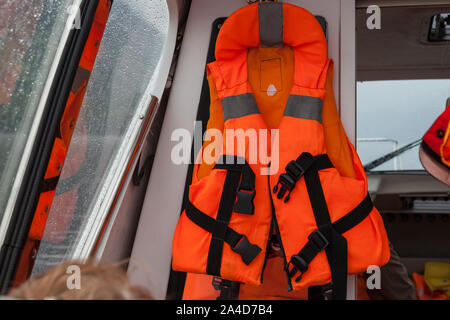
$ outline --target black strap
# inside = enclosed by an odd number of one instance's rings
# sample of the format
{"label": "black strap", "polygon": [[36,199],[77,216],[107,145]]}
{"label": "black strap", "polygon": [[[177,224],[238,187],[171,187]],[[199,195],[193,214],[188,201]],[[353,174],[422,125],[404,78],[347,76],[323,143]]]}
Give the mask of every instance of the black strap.
{"label": "black strap", "polygon": [[321,286],[312,286],[308,287],[308,300],[330,300],[332,297],[332,283],[328,283],[328,284]]}
{"label": "black strap", "polygon": [[309,263],[323,250],[329,248],[333,249],[327,255],[330,265],[334,287],[333,294],[333,299],[338,295],[340,299],[345,299],[346,289],[347,263],[347,247],[345,239],[341,234],[355,226],[367,217],[372,210],[373,205],[368,195],[357,207],[348,214],[329,226],[323,226],[311,233],[305,246],[296,255],[292,256],[290,264],[293,264],[293,268],[288,272],[292,278],[299,270],[301,275],[296,278],[296,282],[300,280],[303,273],[307,271]]}
{"label": "black strap", "polygon": [[294,161],[290,161],[286,167],[285,173],[280,175],[277,185],[273,188],[273,194],[278,192],[277,197],[278,199],[282,199],[287,191],[289,191],[287,196],[284,198],[284,202],[289,201],[291,193],[295,187],[297,182],[307,171],[313,167],[316,170],[322,170],[332,168],[334,167],[327,154],[322,154],[317,156],[313,156],[309,153],[303,153]]}
{"label": "black strap", "polygon": [[[296,256],[300,256],[300,259],[296,257],[301,265],[301,260],[305,261],[305,268],[294,268],[291,271],[291,278],[297,271],[306,272],[307,266],[317,254],[326,248],[329,244],[329,242],[325,236],[327,227],[319,227],[319,228],[311,233],[308,237],[308,241]],[[340,234],[342,234],[349,230],[364,220],[373,209],[373,204],[368,194],[365,199],[354,209],[338,220],[331,224],[333,229]]]}
{"label": "black strap", "polygon": [[333,287],[332,294],[332,298],[341,300],[346,299],[347,279],[347,241],[342,234],[357,225],[369,215],[372,210],[373,205],[369,195],[354,209],[346,215],[332,224],[318,173],[320,167],[313,163],[310,167],[304,174],[306,186],[318,229],[311,233],[308,237],[308,241],[298,254],[291,257],[288,267],[292,264],[293,268],[289,272],[289,276],[293,277],[298,271],[300,274],[294,281],[300,281],[301,277],[307,270],[309,265],[319,252],[325,250],[330,267]]}
{"label": "black strap", "polygon": [[236,192],[240,177],[240,171],[228,170],[225,180],[218,210],[217,217],[212,230],[212,237],[209,249],[206,273],[213,275],[220,275],[220,270],[223,250],[223,246],[229,222],[231,218],[236,195]]}
{"label": "black strap", "polygon": [[239,282],[222,279],[217,277],[213,277],[212,282],[212,286],[213,286],[215,290],[219,290],[220,291],[220,295],[215,299],[217,300],[237,300],[239,296],[240,284]]}
{"label": "black strap", "polygon": [[[223,241],[227,243],[231,248],[232,250],[240,255],[244,263],[248,265],[252,262],[261,251],[261,249],[256,245],[250,243],[246,236],[239,233],[226,225]],[[208,232],[212,233],[217,229],[218,225],[222,226],[221,223],[207,215],[199,210],[188,200],[186,207],[186,213],[188,218],[200,227]]]}
{"label": "black strap", "polygon": [[345,238],[334,230],[331,226],[331,220],[327,205],[321,184],[317,168],[313,168],[305,173],[305,182],[318,229],[318,231],[310,235],[309,239],[317,249],[320,249],[322,243],[317,241],[320,237],[320,235],[327,239],[328,244],[324,247],[330,267],[333,286],[333,290],[332,295],[333,299],[343,300],[346,298],[347,256],[347,244]]}
{"label": "black strap", "polygon": [[244,263],[250,264],[261,250],[258,246],[251,244],[245,235],[240,234],[228,227],[233,211],[252,215],[254,211],[253,200],[255,193],[255,176],[251,168],[245,161],[245,159],[234,156],[223,156],[213,169],[226,169],[227,171],[221,197],[216,219],[214,219],[197,209],[190,201],[187,202],[186,211],[188,218],[201,227],[212,234],[208,255],[206,273],[212,275],[220,276],[220,270],[221,266],[224,242],[228,243],[233,251],[240,255]]}
{"label": "black strap", "polygon": [[241,180],[236,192],[237,197],[236,202],[234,206],[234,212],[239,213],[252,215],[254,212],[254,208],[253,201],[256,193],[255,186],[255,175],[250,166],[246,163],[244,158],[239,157],[235,156],[224,155],[218,162],[213,169],[226,169],[226,170],[239,172],[241,175]]}
{"label": "black strap", "polygon": [[363,201],[355,208],[344,216],[339,219],[332,224],[333,228],[339,233],[342,234],[348,231],[363,221],[370,213],[373,209],[374,206],[369,194],[367,194]]}

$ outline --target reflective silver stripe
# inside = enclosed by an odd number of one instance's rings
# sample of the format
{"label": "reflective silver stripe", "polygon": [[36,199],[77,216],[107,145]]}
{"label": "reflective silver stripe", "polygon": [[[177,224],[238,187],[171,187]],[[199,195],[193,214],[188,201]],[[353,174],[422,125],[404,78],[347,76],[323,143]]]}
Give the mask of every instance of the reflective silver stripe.
{"label": "reflective silver stripe", "polygon": [[229,119],[241,117],[252,114],[258,114],[259,110],[253,95],[254,94],[248,93],[235,96],[229,96],[222,99],[222,104],[224,112],[224,119],[225,121]]}
{"label": "reflective silver stripe", "polygon": [[288,100],[285,110],[284,115],[304,119],[315,120],[321,123],[322,121],[322,108],[323,102],[321,98],[315,97],[296,95],[291,95]]}
{"label": "reflective silver stripe", "polygon": [[259,28],[261,47],[265,47],[282,46],[283,42],[283,3],[260,3],[258,7],[259,23]]}

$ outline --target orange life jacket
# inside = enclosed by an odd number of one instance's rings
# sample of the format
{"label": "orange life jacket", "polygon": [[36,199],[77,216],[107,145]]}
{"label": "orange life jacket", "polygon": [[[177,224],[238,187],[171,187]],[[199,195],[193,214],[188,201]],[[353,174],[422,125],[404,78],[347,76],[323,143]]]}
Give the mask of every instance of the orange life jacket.
{"label": "orange life jacket", "polygon": [[[195,165],[187,205],[181,216],[173,238],[173,270],[207,274],[251,285],[260,285],[266,261],[267,244],[274,233],[281,245],[289,289],[298,290],[312,286],[333,283],[333,298],[345,299],[347,274],[365,271],[369,265],[385,265],[390,256],[387,238],[382,219],[370,200],[365,173],[354,148],[338,125],[329,122],[331,136],[324,131],[326,113],[322,108],[327,95],[326,86],[332,63],[327,57],[327,47],[323,30],[314,16],[304,9],[290,4],[263,2],[244,7],[232,14],[222,26],[216,44],[216,61],[207,66],[212,101],[218,99],[223,109],[223,138],[217,162],[206,176],[199,179],[200,164]],[[342,144],[349,150],[348,154],[336,155]],[[280,52],[280,59],[269,58],[272,50]],[[333,149],[334,157],[328,157],[327,149]],[[270,158],[270,163],[261,156],[266,153]],[[243,141],[238,133],[248,134]]]}
{"label": "orange life jacket", "polygon": [[423,137],[423,142],[426,147],[431,150],[431,153],[435,155],[435,157],[448,167],[450,167],[450,104],[446,109],[436,120],[431,127]]}

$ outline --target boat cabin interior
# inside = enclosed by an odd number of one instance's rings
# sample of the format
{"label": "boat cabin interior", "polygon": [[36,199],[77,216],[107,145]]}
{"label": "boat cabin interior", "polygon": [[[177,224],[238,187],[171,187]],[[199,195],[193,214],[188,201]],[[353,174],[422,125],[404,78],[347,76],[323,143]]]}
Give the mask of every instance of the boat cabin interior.
{"label": "boat cabin interior", "polygon": [[[187,202],[196,157],[201,149],[210,116],[211,102],[206,65],[216,60],[216,41],[227,18],[237,10],[258,1],[232,0],[57,0],[17,0],[0,3],[0,294],[6,294],[12,288],[64,261],[93,259],[103,265],[123,261],[130,280],[146,289],[157,299],[216,299],[222,292],[212,284],[217,277],[205,276],[195,284],[186,272],[172,269],[172,248],[175,229]],[[424,280],[427,263],[450,263],[450,187],[424,169],[419,152],[424,135],[450,103],[450,2],[443,0],[280,0],[306,9],[315,16],[325,36],[328,58],[333,60],[332,84],[338,114],[349,140],[355,147],[367,176],[368,192],[384,223],[391,249],[392,268],[381,267],[382,288],[371,291],[363,286],[369,274],[347,274],[347,299],[422,299],[415,290]],[[286,288],[285,274],[280,266],[280,286]],[[298,299],[287,294],[279,299]],[[268,95],[273,94],[262,84]]]}

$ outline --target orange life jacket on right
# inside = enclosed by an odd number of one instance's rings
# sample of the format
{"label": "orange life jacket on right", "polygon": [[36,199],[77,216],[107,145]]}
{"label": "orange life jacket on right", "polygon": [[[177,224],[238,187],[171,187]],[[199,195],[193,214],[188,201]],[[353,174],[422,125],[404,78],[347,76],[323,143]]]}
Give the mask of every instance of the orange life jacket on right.
{"label": "orange life jacket on right", "polygon": [[443,164],[450,168],[450,104],[446,109],[436,120],[431,127],[423,137],[423,143],[441,162]]}
{"label": "orange life jacket on right", "polygon": [[[267,246],[274,230],[282,249],[289,289],[297,290],[333,282],[333,298],[346,299],[346,274],[365,271],[369,265],[384,265],[389,259],[389,247],[382,219],[370,200],[365,173],[355,151],[344,134],[342,143],[349,144],[351,168],[355,171],[353,178],[341,175],[327,154],[326,135],[324,131],[322,108],[326,93],[325,87],[331,61],[327,57],[326,41],[321,27],[314,16],[306,10],[290,4],[262,2],[244,7],[231,15],[222,26],[216,45],[216,61],[208,65],[211,93],[215,92],[223,108],[223,141],[220,145],[218,161],[206,177],[198,180],[199,164],[194,166],[193,181],[189,189],[189,200],[177,226],[173,241],[173,270],[219,276],[224,279],[260,286],[266,259]],[[273,59],[265,59],[262,47],[291,48],[291,62],[284,67],[284,62]],[[292,74],[291,82],[283,82],[283,75],[277,75],[277,71]],[[261,76],[267,68],[270,75],[267,79]],[[266,151],[271,163],[261,156]],[[280,145],[272,144],[278,140]]]}

